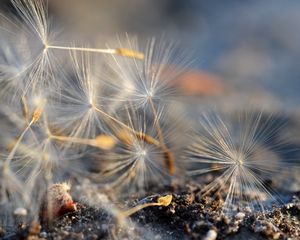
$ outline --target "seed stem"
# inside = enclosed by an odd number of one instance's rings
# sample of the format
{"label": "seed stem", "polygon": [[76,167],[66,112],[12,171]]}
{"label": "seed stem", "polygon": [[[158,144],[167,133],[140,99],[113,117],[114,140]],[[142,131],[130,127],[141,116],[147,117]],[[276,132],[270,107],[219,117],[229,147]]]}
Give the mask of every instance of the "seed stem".
{"label": "seed stem", "polygon": [[174,156],[171,150],[167,147],[163,134],[160,123],[159,124],[158,114],[153,102],[152,98],[149,98],[149,100],[150,106],[154,115],[154,123],[157,130],[158,135],[161,147],[164,152],[166,163],[166,165],[171,175],[174,175],[176,170]]}
{"label": "seed stem", "polygon": [[125,129],[134,134],[137,138],[142,140],[149,144],[154,145],[158,147],[160,147],[160,146],[159,142],[152,137],[142,132],[134,130],[134,129],[125,124],[119,120],[112,116],[95,106],[93,106],[95,110],[107,118],[115,123],[116,123]]}
{"label": "seed stem", "polygon": [[[31,121],[30,121],[20,135],[18,136],[16,141],[12,149],[6,159],[5,162],[6,165],[9,165],[15,154],[19,145],[26,133],[31,127],[34,124],[39,121],[40,118],[43,112],[46,102],[45,100],[42,100],[40,104],[37,106],[32,115]],[[27,105],[25,103],[24,107],[26,106],[27,109]]]}
{"label": "seed stem", "polygon": [[110,54],[115,54],[120,55],[126,57],[132,58],[136,58],[142,60],[144,59],[144,55],[143,53],[128,49],[124,48],[108,49],[91,48],[79,47],[69,47],[63,46],[49,45],[45,45],[45,49],[49,49],[68,50],[78,51],[89,52],[97,53]]}

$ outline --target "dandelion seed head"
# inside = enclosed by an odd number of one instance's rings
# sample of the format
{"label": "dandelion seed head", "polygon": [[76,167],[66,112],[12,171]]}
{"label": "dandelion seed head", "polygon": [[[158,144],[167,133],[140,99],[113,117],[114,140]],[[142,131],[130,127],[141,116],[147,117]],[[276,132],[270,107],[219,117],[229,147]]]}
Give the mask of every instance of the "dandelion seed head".
{"label": "dandelion seed head", "polygon": [[[134,39],[129,39],[127,35],[127,39],[123,41],[119,39],[118,44],[145,53],[144,60],[130,59],[126,59],[118,57],[114,57],[113,60],[107,60],[111,70],[114,74],[115,81],[109,84],[115,89],[120,89],[112,101],[130,102],[137,107],[147,107],[151,101],[161,102],[165,102],[174,95],[175,91],[171,83],[185,68],[188,63],[183,55],[178,54],[175,44],[173,45],[162,40],[152,39],[143,47]],[[168,71],[169,66],[175,66],[172,71]]]}
{"label": "dandelion seed head", "polygon": [[0,83],[5,83],[7,89],[10,85],[15,91],[25,93],[33,89],[42,89],[47,86],[54,86],[58,87],[58,83],[53,75],[57,67],[57,61],[53,54],[46,46],[55,38],[56,32],[52,26],[48,17],[47,1],[41,0],[11,0],[12,3],[16,10],[16,16],[11,17],[1,16],[5,19],[1,23],[1,34],[4,42],[11,42],[3,47],[4,59],[3,68],[5,67],[3,79],[0,79]]}
{"label": "dandelion seed head", "polygon": [[51,102],[51,120],[53,124],[68,136],[82,138],[94,138],[102,132],[106,130],[103,119],[103,115],[98,111],[106,111],[106,105],[102,100],[104,97],[104,87],[101,80],[101,71],[99,72],[99,68],[101,69],[101,62],[98,58],[86,53],[79,53],[71,52],[71,68],[68,73],[62,77],[61,91],[57,91],[53,92]]}
{"label": "dandelion seed head", "polygon": [[154,184],[166,184],[170,179],[167,167],[165,164],[165,154],[162,148],[159,146],[157,129],[146,114],[141,111],[128,108],[126,108],[124,115],[120,115],[118,118],[129,127],[127,128],[123,127],[122,125],[113,127],[112,131],[119,142],[115,149],[115,152],[108,152],[105,156],[103,168],[103,172],[99,176],[99,181],[107,184],[120,193],[133,193],[139,195],[143,195],[144,191]]}
{"label": "dandelion seed head", "polygon": [[194,136],[195,142],[187,151],[188,156],[186,160],[189,164],[187,173],[191,176],[197,176],[210,173],[216,175],[216,179],[203,188],[203,195],[210,194],[216,191],[225,193],[225,200],[223,208],[224,213],[231,214],[238,208],[247,206],[254,210],[259,209],[264,210],[270,202],[279,203],[280,199],[273,189],[266,185],[266,180],[272,179],[284,169],[288,169],[291,165],[286,159],[280,159],[280,148],[284,143],[280,142],[274,143],[276,135],[282,126],[271,117],[263,118],[262,113],[248,112],[239,114],[236,118],[227,118],[223,115],[213,114],[204,114],[200,121],[198,134]]}

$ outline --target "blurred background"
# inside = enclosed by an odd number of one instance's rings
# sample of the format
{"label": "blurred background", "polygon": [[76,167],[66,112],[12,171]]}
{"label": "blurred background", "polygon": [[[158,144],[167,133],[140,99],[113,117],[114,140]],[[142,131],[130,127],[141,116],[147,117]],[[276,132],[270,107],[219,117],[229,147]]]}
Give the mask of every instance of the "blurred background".
{"label": "blurred background", "polygon": [[[167,39],[172,39],[181,43],[182,48],[192,53],[194,61],[190,72],[182,77],[177,84],[190,95],[196,95],[203,98],[203,103],[208,102],[212,104],[223,104],[228,108],[239,105],[243,108],[245,104],[273,109],[284,109],[295,113],[299,113],[300,91],[300,1],[264,1],[254,0],[250,1],[230,0],[225,1],[209,0],[113,0],[48,0],[51,13],[55,22],[59,22],[61,28],[79,34],[87,39],[91,39],[91,34],[98,41],[104,41],[108,38],[127,33],[140,37],[157,36],[165,35]],[[9,10],[9,1],[1,0],[2,8]]]}

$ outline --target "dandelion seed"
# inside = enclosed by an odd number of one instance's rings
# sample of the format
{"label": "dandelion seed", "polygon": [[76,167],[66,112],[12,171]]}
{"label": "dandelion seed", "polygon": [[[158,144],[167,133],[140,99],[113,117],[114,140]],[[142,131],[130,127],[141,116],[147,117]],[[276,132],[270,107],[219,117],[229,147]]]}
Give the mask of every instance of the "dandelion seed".
{"label": "dandelion seed", "polygon": [[14,144],[5,162],[5,164],[9,165],[15,154],[20,143],[27,132],[31,127],[34,124],[39,120],[43,112],[45,105],[46,101],[45,99],[41,99],[38,104],[36,108],[33,113],[32,117],[30,121],[25,128],[21,133]]}
{"label": "dandelion seed", "polygon": [[[5,192],[9,185],[5,181],[7,180],[12,182],[19,181],[20,188],[28,195],[36,195],[35,203],[39,202],[40,194],[38,191],[43,192],[43,186],[49,184],[56,179],[65,179],[71,172],[73,176],[84,176],[84,174],[79,174],[79,166],[80,162],[79,159],[82,159],[82,154],[78,155],[72,150],[72,154],[68,152],[59,144],[49,136],[50,131],[46,116],[45,102],[40,98],[36,99],[38,104],[33,110],[33,114],[27,114],[33,116],[23,122],[26,126],[26,127],[14,142],[9,150],[7,155],[3,154],[2,158],[3,160],[1,171],[3,170],[3,176],[6,180],[1,183]],[[36,204],[32,203],[30,207],[32,213]],[[28,112],[32,112],[31,110],[32,106],[27,106]],[[14,181],[10,180],[11,176],[15,179]],[[18,128],[23,128],[23,126],[18,126]],[[7,113],[10,118],[12,116]],[[5,170],[9,168],[9,172]],[[17,183],[14,184],[18,187]]]}
{"label": "dandelion seed", "polygon": [[165,151],[155,139],[157,139],[157,132],[154,126],[150,122],[146,115],[140,112],[136,113],[133,112],[128,109],[126,118],[121,118],[127,127],[132,130],[126,130],[126,135],[122,126],[115,125],[113,131],[119,137],[118,133],[122,133],[121,137],[122,137],[120,145],[115,148],[115,153],[107,153],[105,160],[105,166],[101,174],[96,180],[107,183],[112,187],[120,192],[128,191],[140,194],[152,184],[158,184],[160,185],[166,183],[170,180],[168,169],[165,163]]}
{"label": "dandelion seed", "polygon": [[27,24],[29,29],[39,38],[41,43],[42,43],[44,52],[45,52],[49,49],[67,50],[68,51],[72,50],[74,51],[93,52],[97,53],[118,54],[123,56],[141,59],[144,57],[142,53],[138,52],[128,49],[116,48],[118,49],[106,49],[88,48],[78,47],[62,46],[54,45],[51,43],[53,40],[55,35],[51,27],[48,14],[48,0],[11,0],[16,9],[23,20]]}
{"label": "dandelion seed", "polygon": [[[11,1],[17,12],[18,16],[11,20],[3,16],[2,17],[7,21],[3,21],[10,24],[3,24],[3,29],[10,34],[9,39],[13,39],[14,45],[11,45],[11,51],[19,48],[22,50],[16,52],[19,59],[14,64],[11,59],[6,63],[12,63],[11,66],[15,66],[18,62],[18,68],[15,68],[15,72],[7,79],[3,80],[7,82],[8,79],[13,80],[14,85],[20,90],[26,93],[29,89],[40,89],[41,86],[48,86],[49,78],[54,86],[55,80],[53,77],[53,73],[56,67],[54,56],[49,52],[44,50],[44,43],[54,38],[55,33],[50,26],[50,22],[48,18],[47,7],[46,1],[38,0],[28,1],[30,0],[13,0]],[[11,30],[10,30],[11,26],[15,27]]]}
{"label": "dandelion seed", "polygon": [[[117,125],[132,133],[133,133],[139,136],[139,133],[135,131],[121,121],[116,118],[111,114],[106,111],[101,103],[103,97],[100,91],[103,87],[92,66],[96,66],[96,64],[90,64],[94,61],[86,54],[77,55],[72,53],[73,67],[76,74],[76,82],[73,78],[64,89],[68,89],[68,92],[62,91],[62,95],[56,98],[52,104],[53,108],[52,109],[55,114],[54,125],[61,129],[66,134],[71,137],[69,138],[55,136],[56,140],[60,140],[80,143],[88,145],[95,145],[94,139],[97,137],[98,132],[105,132],[110,126]],[[163,141],[160,147],[167,153],[166,155],[170,162],[171,169],[174,169],[173,157],[171,152]],[[155,121],[158,129],[160,127],[157,120],[159,117],[158,115]],[[162,133],[160,129],[159,132],[160,139],[162,142]],[[145,139],[150,141],[150,137],[143,136]]]}
{"label": "dandelion seed", "polygon": [[[22,21],[18,20],[10,20],[3,15],[1,15],[5,23],[2,29],[9,35],[8,39],[3,38],[5,43],[9,39],[14,38],[15,45],[11,47],[10,51],[3,48],[4,56],[4,64],[0,65],[0,69],[4,69],[4,75],[0,82],[1,84],[10,83],[6,88],[16,88],[26,93],[31,89],[42,89],[45,87],[61,87],[55,75],[58,71],[58,64],[57,55],[53,50],[88,52],[107,54],[117,54],[125,57],[129,57],[139,59],[143,59],[143,53],[134,51],[129,49],[102,49],[82,47],[62,46],[53,43],[57,38],[57,30],[53,27],[53,23],[48,15],[48,0],[11,0],[12,3]],[[16,47],[28,50],[20,52],[12,53]],[[22,42],[22,37],[26,38]],[[12,66],[18,66],[13,69]]]}
{"label": "dandelion seed", "polygon": [[101,64],[98,58],[85,53],[78,54],[74,52],[71,53],[72,65],[72,72],[73,74],[64,79],[62,86],[62,91],[52,93],[53,97],[51,103],[51,110],[50,120],[56,128],[60,129],[65,135],[76,138],[81,138],[85,139],[94,138],[106,130],[105,123],[105,119],[103,119],[103,115],[108,115],[104,109],[105,105],[102,101],[105,89],[101,81],[101,75],[97,69]]}
{"label": "dandelion seed", "polygon": [[[129,59],[122,59],[114,58],[114,62],[111,64],[112,70],[116,73],[118,81],[115,82],[120,86],[114,86],[114,88],[121,87],[121,91],[115,97],[114,101],[129,102],[135,106],[133,107],[149,110],[151,111],[155,119],[155,126],[158,133],[158,139],[162,148],[164,149],[169,167],[170,174],[174,175],[176,170],[174,161],[174,157],[172,153],[165,143],[165,139],[162,132],[157,112],[158,104],[167,100],[174,90],[171,86],[170,81],[174,80],[179,75],[186,64],[184,61],[182,56],[173,56],[177,54],[171,43],[170,45],[162,41],[156,41],[153,38],[148,44],[146,48],[145,59],[143,62],[139,62]],[[174,64],[175,58],[178,62],[178,71],[174,70],[166,75],[166,69],[172,64]],[[128,44],[132,50],[132,48],[138,48],[136,43],[132,43],[127,37]]]}
{"label": "dandelion seed", "polygon": [[[162,40],[151,39],[144,49],[145,55],[144,61],[136,61],[135,59],[121,58],[114,56],[112,61],[108,59],[109,65],[117,80],[109,83],[114,89],[120,89],[116,95],[111,98],[112,102],[116,101],[119,102],[129,102],[137,108],[141,107],[141,108],[149,106],[150,103],[165,102],[175,93],[174,88],[172,88],[170,82],[176,78],[185,68],[188,64],[183,55],[178,53],[173,45]],[[127,41],[121,41],[119,38],[118,45],[122,45],[131,49],[140,49],[136,40],[134,39],[130,39],[127,35]],[[167,71],[167,68],[172,65],[176,65],[173,71]]]}
{"label": "dandelion seed", "polygon": [[245,113],[238,116],[237,121],[225,119],[217,115],[204,115],[200,122],[200,129],[197,136],[194,136],[195,143],[187,150],[188,157],[187,159],[189,166],[188,176],[196,176],[213,172],[219,173],[218,177],[203,189],[203,195],[210,194],[216,191],[227,192],[223,209],[224,213],[229,215],[235,212],[238,208],[249,207],[253,210],[258,208],[264,210],[268,201],[278,202],[280,200],[272,189],[267,186],[266,180],[271,179],[283,169],[293,166],[292,164],[279,158],[278,151],[283,143],[276,143],[272,142],[276,134],[282,126],[272,120],[272,116],[265,119],[262,118],[262,113]]}
{"label": "dandelion seed", "polygon": [[[79,166],[83,156],[86,153],[78,153],[73,149],[67,149],[59,143],[64,140],[69,141],[68,137],[61,137],[55,136],[51,134],[51,129],[45,116],[42,121],[38,124],[27,138],[19,147],[18,151],[19,155],[17,159],[13,163],[18,173],[23,175],[29,190],[34,188],[45,181],[47,185],[56,179],[64,179],[66,176],[71,175],[75,178],[80,175],[84,177],[83,170],[81,173],[82,166]],[[108,147],[109,143],[104,143],[105,147]]]}

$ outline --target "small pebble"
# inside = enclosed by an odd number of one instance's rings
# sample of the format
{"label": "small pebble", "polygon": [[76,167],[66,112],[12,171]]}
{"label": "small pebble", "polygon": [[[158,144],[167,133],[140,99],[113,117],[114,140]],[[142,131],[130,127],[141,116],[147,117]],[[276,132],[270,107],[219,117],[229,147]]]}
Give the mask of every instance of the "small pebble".
{"label": "small pebble", "polygon": [[43,232],[40,233],[40,237],[43,238],[47,238],[47,233],[43,231]]}
{"label": "small pebble", "polygon": [[65,230],[69,231],[73,228],[71,226],[67,226],[66,225]]}
{"label": "small pebble", "polygon": [[243,220],[245,216],[245,214],[246,213],[240,212],[236,214],[235,217],[237,220]]}
{"label": "small pebble", "polygon": [[294,204],[290,203],[288,203],[287,205],[286,203],[286,208],[289,209],[292,207],[293,207]]}
{"label": "small pebble", "polygon": [[212,229],[208,231],[204,239],[205,240],[215,240],[217,237],[217,232],[214,230]]}
{"label": "small pebble", "polygon": [[158,234],[156,235],[155,235],[154,239],[157,240],[161,240],[163,238]]}
{"label": "small pebble", "polygon": [[14,212],[14,215],[19,216],[24,216],[22,217],[27,216],[27,210],[24,208],[23,208],[19,207],[21,208],[16,208]]}
{"label": "small pebble", "polygon": [[247,208],[246,206],[244,210],[245,212],[250,214],[252,211],[252,210],[248,205]]}

